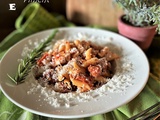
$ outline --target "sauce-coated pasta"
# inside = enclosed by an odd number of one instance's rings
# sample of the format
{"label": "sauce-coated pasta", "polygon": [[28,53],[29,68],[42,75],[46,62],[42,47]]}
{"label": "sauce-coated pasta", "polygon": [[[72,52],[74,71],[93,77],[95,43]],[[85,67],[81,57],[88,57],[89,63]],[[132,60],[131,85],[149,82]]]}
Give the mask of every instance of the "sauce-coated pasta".
{"label": "sauce-coated pasta", "polygon": [[48,86],[52,87],[55,91],[64,93],[69,92],[77,91],[84,92],[98,88],[104,84],[106,84],[109,78],[113,76],[115,68],[114,61],[120,57],[115,53],[111,52],[109,48],[106,45],[105,47],[99,46],[94,44],[89,41],[82,40],[82,41],[78,40],[70,41],[65,40],[61,40],[56,42],[52,49],[47,52],[44,52],[41,57],[37,59],[37,64],[35,67],[35,77],[42,86]]}

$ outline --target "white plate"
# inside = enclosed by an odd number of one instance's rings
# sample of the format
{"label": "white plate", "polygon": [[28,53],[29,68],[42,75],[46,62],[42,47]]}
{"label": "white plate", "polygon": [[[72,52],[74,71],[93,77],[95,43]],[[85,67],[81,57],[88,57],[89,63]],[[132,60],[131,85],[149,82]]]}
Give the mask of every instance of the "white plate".
{"label": "white plate", "polygon": [[[122,51],[119,49],[119,51],[123,58],[128,59],[133,65],[133,69],[129,73],[133,78],[132,82],[131,80],[132,85],[128,85],[126,90],[118,92],[105,91],[102,96],[98,96],[91,100],[87,102],[77,102],[75,106],[72,106],[68,108],[63,107],[58,107],[56,108],[44,101],[42,96],[39,102],[39,97],[40,93],[36,94],[32,94],[28,95],[27,92],[29,86],[25,83],[19,85],[15,85],[8,77],[7,74],[14,76],[17,70],[17,66],[18,64],[17,60],[21,58],[21,52],[24,48],[24,45],[29,43],[30,40],[34,41],[46,38],[48,36],[51,34],[52,30],[43,31],[30,36],[22,40],[11,48],[5,55],[2,59],[0,69],[0,77],[1,87],[2,91],[8,99],[18,106],[33,113],[38,114],[44,116],[58,118],[78,118],[91,116],[108,112],[113,110],[127,103],[137,96],[141,92],[145,85],[148,79],[149,71],[149,66],[148,61],[145,55],[141,49],[135,44],[131,41],[117,34],[108,31],[81,27],[75,28],[59,28],[59,32],[55,39],[62,38],[71,36],[76,38],[77,37],[83,37],[80,35],[88,35],[91,39],[95,38],[99,41],[93,41],[102,44],[106,44],[108,42],[113,45],[118,47],[117,48],[122,48]],[[109,40],[110,37],[112,37],[112,40]]]}

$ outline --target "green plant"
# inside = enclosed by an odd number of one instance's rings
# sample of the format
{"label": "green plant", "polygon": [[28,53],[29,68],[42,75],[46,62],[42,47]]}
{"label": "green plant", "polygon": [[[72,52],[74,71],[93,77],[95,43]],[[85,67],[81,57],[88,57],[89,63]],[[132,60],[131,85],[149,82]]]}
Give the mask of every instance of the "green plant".
{"label": "green plant", "polygon": [[157,26],[157,30],[160,34],[160,0],[114,0],[114,2],[121,6],[124,11],[125,16],[123,17],[125,20],[126,21],[132,25],[137,26],[143,27],[144,26],[157,25],[158,27]]}
{"label": "green plant", "polygon": [[46,39],[48,40],[44,40],[46,41],[40,43],[39,46],[35,47],[31,52],[32,53],[27,54],[29,55],[27,56],[23,59],[21,61],[18,66],[18,69],[16,75],[13,77],[12,78],[9,74],[8,76],[14,83],[18,84],[23,83],[25,78],[28,74],[31,69],[31,68],[35,62],[37,57],[41,56],[40,55],[47,46],[53,39],[58,31],[56,28],[51,35]]}

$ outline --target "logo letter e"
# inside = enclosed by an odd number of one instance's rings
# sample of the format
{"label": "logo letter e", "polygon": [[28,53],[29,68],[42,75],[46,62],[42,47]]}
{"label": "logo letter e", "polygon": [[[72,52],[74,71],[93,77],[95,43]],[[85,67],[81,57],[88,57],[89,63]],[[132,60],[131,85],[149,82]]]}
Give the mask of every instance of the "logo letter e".
{"label": "logo letter e", "polygon": [[15,4],[16,5],[15,3],[11,3],[10,5],[9,3],[9,10],[16,10]]}

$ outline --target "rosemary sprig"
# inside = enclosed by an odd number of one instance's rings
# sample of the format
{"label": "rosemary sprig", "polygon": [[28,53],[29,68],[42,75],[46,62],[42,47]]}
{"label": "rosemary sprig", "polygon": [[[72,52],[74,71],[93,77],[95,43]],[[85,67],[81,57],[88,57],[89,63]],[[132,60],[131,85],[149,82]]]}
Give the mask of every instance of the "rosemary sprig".
{"label": "rosemary sprig", "polygon": [[39,46],[32,50],[32,52],[27,56],[23,59],[21,59],[23,60],[19,63],[17,72],[15,76],[16,77],[11,77],[9,74],[8,76],[14,83],[18,84],[23,83],[25,78],[28,74],[31,69],[31,68],[35,62],[36,60],[35,58],[39,57],[40,55],[46,47],[52,40],[55,36],[58,31],[57,29],[55,30],[54,30],[52,34],[48,37],[48,39],[41,43],[40,44]]}

